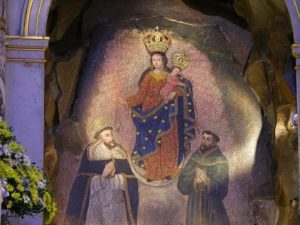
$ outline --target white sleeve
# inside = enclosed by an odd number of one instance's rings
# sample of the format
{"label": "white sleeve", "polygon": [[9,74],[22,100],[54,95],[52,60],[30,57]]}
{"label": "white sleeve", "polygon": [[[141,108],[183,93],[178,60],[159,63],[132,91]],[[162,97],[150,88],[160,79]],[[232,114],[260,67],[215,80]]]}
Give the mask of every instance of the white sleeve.
{"label": "white sleeve", "polygon": [[120,174],[115,175],[113,178],[110,178],[112,182],[113,188],[114,189],[120,189],[125,190],[125,181],[124,177]]}

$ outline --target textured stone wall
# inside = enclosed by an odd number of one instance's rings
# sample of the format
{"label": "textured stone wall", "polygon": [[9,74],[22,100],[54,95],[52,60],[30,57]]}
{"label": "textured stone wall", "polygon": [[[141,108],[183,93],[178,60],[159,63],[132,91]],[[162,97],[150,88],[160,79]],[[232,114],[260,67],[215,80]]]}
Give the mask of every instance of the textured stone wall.
{"label": "textured stone wall", "polygon": [[[193,83],[194,99],[197,109],[197,123],[200,130],[212,130],[219,134],[222,140],[220,146],[229,161],[230,169],[230,180],[229,193],[226,199],[226,207],[232,224],[239,224],[243,222],[251,225],[249,202],[252,189],[251,184],[251,171],[255,158],[256,144],[261,126],[260,111],[256,99],[241,77],[234,62],[231,48],[223,33],[218,26],[208,25],[197,28],[160,18],[153,19],[142,19],[135,22],[117,26],[112,25],[109,29],[104,29],[95,33],[90,43],[92,47],[85,62],[79,92],[75,104],[74,114],[81,126],[81,133],[87,142],[92,141],[97,127],[96,122],[103,116],[111,118],[114,122],[114,127],[119,130],[118,140],[130,152],[133,146],[135,134],[133,125],[130,121],[130,113],[125,106],[120,104],[117,99],[129,97],[137,91],[137,84],[141,74],[149,65],[149,56],[142,42],[143,31],[153,27],[159,23],[162,29],[167,29],[173,32],[172,46],[167,55],[170,59],[171,53],[181,48],[189,57],[191,62],[188,68],[182,74]],[[140,184],[139,224],[185,224],[186,198],[179,193],[175,183],[166,187],[156,188]],[[193,144],[194,151],[199,145],[199,135]],[[223,43],[222,47],[217,45],[217,43]]]}

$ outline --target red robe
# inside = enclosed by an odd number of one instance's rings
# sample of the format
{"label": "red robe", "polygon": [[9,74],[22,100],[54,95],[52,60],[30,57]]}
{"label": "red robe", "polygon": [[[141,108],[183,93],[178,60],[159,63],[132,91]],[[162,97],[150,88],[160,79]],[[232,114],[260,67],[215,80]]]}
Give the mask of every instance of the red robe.
{"label": "red robe", "polygon": [[[171,129],[161,138],[161,145],[152,153],[146,156],[143,160],[146,169],[145,178],[155,180],[162,180],[168,177],[173,177],[177,175],[179,171],[178,165],[177,164],[179,148],[179,143],[177,122],[176,118],[173,119]],[[160,92],[162,88],[166,85],[167,81],[167,71],[160,74],[157,74],[152,71],[145,76],[140,85],[139,90],[136,94],[126,100],[128,107],[133,107],[138,105],[142,105],[142,109],[143,111],[151,109],[157,106],[161,103],[162,99]],[[178,89],[177,94],[178,95],[182,94]]]}

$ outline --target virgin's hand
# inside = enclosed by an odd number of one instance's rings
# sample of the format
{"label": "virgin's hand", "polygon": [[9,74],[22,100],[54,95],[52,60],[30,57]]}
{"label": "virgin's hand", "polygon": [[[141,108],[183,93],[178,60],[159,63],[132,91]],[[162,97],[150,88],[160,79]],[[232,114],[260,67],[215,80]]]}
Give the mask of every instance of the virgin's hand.
{"label": "virgin's hand", "polygon": [[123,105],[127,104],[126,103],[126,100],[124,98],[118,97],[117,96],[116,101],[117,103]]}
{"label": "virgin's hand", "polygon": [[175,98],[176,94],[175,90],[174,92],[171,92],[167,98],[167,100],[173,100]]}
{"label": "virgin's hand", "polygon": [[128,107],[128,105],[126,100],[122,98],[118,98],[118,104],[119,104],[126,107],[127,109]]}

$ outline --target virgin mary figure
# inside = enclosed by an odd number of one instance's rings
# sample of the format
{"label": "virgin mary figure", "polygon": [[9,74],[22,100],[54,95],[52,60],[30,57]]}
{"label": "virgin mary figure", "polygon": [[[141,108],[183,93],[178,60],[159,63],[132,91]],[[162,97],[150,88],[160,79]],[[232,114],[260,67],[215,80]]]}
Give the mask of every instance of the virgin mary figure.
{"label": "virgin mary figure", "polygon": [[167,66],[167,61],[166,52],[171,44],[171,37],[165,32],[161,32],[157,29],[147,34],[144,38],[144,43],[151,56],[151,62],[152,66],[146,70],[140,80],[138,92],[126,100],[127,107],[131,108],[133,122],[136,128],[136,139],[131,158],[134,163],[145,171],[143,176],[149,182],[153,181],[170,180],[178,175],[179,167],[185,156],[190,150],[190,141],[195,137],[195,116],[193,100],[192,86],[190,82],[182,76],[178,74],[178,78],[186,85],[176,87],[176,93],[175,98],[167,102],[162,99],[160,92],[167,82],[167,76],[170,70]]}

